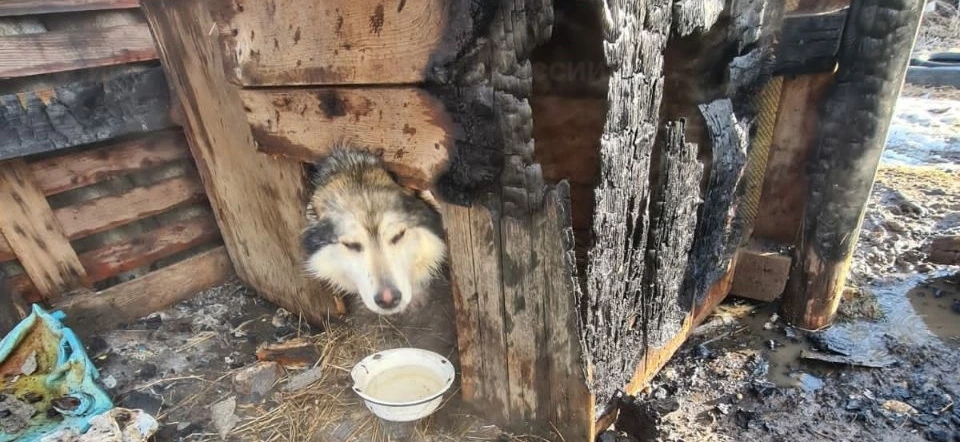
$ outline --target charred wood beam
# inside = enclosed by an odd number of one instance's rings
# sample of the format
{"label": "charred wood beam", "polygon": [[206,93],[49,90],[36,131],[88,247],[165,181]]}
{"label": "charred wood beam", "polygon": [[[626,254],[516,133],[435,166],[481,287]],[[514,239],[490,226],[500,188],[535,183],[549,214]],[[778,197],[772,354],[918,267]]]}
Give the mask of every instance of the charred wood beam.
{"label": "charred wood beam", "polygon": [[820,140],[810,160],[811,181],[797,253],[781,306],[787,320],[804,329],[817,329],[829,324],[836,312],[846,279],[853,250],[857,240],[868,197],[872,187],[896,101],[902,85],[925,2],[918,0],[860,0],[854,2],[839,56],[839,67],[822,108]]}
{"label": "charred wood beam", "polygon": [[119,75],[102,82],[78,82],[57,87],[53,89],[0,96],[0,160],[56,150],[110,139],[129,134],[157,130],[174,126],[171,116],[171,101],[163,71],[159,66],[141,71]]}
{"label": "charred wood beam", "polygon": [[716,22],[724,8],[724,0],[676,0],[673,6],[673,29],[676,34],[682,37],[696,33],[701,33],[709,30]]}
{"label": "charred wood beam", "polygon": [[780,33],[776,60],[775,75],[803,75],[815,73],[832,71],[836,66],[837,56],[848,16],[849,8],[844,8],[833,12],[790,15],[784,18],[782,29]]}
{"label": "charred wood beam", "polygon": [[736,214],[740,181],[746,164],[747,146],[749,142],[747,126],[734,115],[732,102],[728,99],[722,99],[700,107],[701,112],[706,121],[713,151],[713,163],[711,167],[708,190],[700,210],[693,247],[684,283],[684,302],[693,305],[700,304],[712,285],[723,277],[740,243],[740,235],[743,231],[742,226],[738,226],[733,222]]}
{"label": "charred wood beam", "polygon": [[652,192],[651,214],[653,221],[648,245],[646,279],[641,312],[645,348],[658,348],[677,335],[692,306],[682,302],[682,287],[696,228],[699,187],[703,166],[697,159],[697,146],[686,142],[684,136],[684,120],[666,124],[666,142],[661,144],[658,181]]}
{"label": "charred wood beam", "polygon": [[664,0],[645,1],[611,0],[603,3],[605,55],[610,70],[608,110],[600,152],[602,161],[600,183],[595,190],[596,204],[593,225],[595,241],[589,253],[585,286],[587,295],[581,302],[584,347],[587,351],[587,361],[594,373],[591,389],[601,404],[613,397],[616,391],[627,384],[644,350],[643,327],[633,327],[644,302],[640,294],[644,277],[648,229],[649,169],[657,132],[660,105],[663,88],[663,53],[670,31],[672,1]]}

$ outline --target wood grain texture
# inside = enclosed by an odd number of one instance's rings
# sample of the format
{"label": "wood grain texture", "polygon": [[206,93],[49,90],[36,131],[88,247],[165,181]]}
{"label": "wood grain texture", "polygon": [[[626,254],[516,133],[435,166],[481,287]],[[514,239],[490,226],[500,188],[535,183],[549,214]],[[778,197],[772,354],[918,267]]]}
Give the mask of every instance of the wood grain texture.
{"label": "wood grain texture", "polygon": [[132,238],[127,242],[108,245],[79,255],[80,261],[83,265],[91,282],[97,282],[127,271],[150,264],[158,260],[209,242],[219,236],[214,218],[201,216],[162,226]]}
{"label": "wood grain texture", "polygon": [[0,160],[23,156],[107,140],[124,135],[168,128],[173,126],[168,89],[162,69],[158,67],[136,72],[121,74],[102,82],[88,81],[66,84],[52,89],[0,96]]}
{"label": "wood grain texture", "polygon": [[189,148],[181,130],[177,129],[149,134],[135,139],[33,161],[28,164],[38,186],[46,195],[51,195],[96,183],[135,171],[155,167],[171,162],[190,158]]}
{"label": "wood grain texture", "polygon": [[223,247],[216,247],[133,280],[109,288],[99,292],[67,297],[53,307],[66,313],[65,323],[83,337],[101,331],[108,330],[122,324],[132,322],[148,314],[162,310],[176,303],[193,297],[196,293],[226,281],[233,275],[229,257]]}
{"label": "wood grain texture", "polygon": [[841,299],[854,249],[886,139],[896,100],[899,96],[922,15],[923,2],[915,0],[862,0],[853,4],[839,57],[838,70],[822,105],[821,124],[814,153],[810,160],[810,184],[796,257],[783,298],[782,309],[786,320],[804,329],[819,329],[831,323]]}
{"label": "wood grain texture", "polygon": [[430,189],[439,176],[447,169],[450,151],[454,146],[457,130],[442,103],[423,89],[413,88],[317,88],[240,90],[240,94],[256,141],[262,151],[306,162],[314,162],[343,140],[359,146],[374,146],[383,150],[382,155],[388,166],[405,185],[420,189]]}
{"label": "wood grain texture", "polygon": [[223,69],[223,57],[214,36],[209,35],[211,20],[207,2],[196,0],[148,0],[143,2],[144,12],[156,37],[167,76],[184,109],[185,131],[228,252],[241,279],[257,290],[266,298],[293,312],[301,313],[306,320],[315,325],[324,323],[331,314],[340,314],[333,295],[304,275],[299,249],[299,236],[305,223],[303,167],[296,162],[272,157],[258,152],[238,94],[228,82]]}
{"label": "wood grain texture", "polygon": [[0,17],[9,16],[16,16],[85,11],[123,9],[134,9],[139,7],[139,1],[135,0],[6,0],[0,3]]}
{"label": "wood grain texture", "polygon": [[468,2],[458,1],[427,0],[385,4],[378,0],[355,0],[347,2],[310,2],[299,0],[275,0],[267,2],[216,1],[215,15],[224,33],[225,47],[235,69],[235,77],[242,86],[265,86],[417,83],[424,81],[432,64],[450,61],[469,39],[473,24]]}
{"label": "wood grain texture", "polygon": [[21,159],[0,163],[0,230],[17,256],[20,263],[38,291],[46,301],[52,301],[64,293],[86,286],[88,283],[84,269],[45,197],[35,185],[28,169]]}
{"label": "wood grain texture", "polygon": [[195,176],[185,176],[165,180],[150,186],[133,188],[129,191],[120,194],[101,197],[58,209],[53,212],[69,239],[75,239],[104,231],[158,214],[182,205],[202,200],[205,193]]}
{"label": "wood grain texture", "polygon": [[809,178],[806,164],[814,146],[819,127],[819,106],[833,78],[833,74],[816,74],[792,78],[785,78],[773,140],[770,150],[757,213],[753,226],[753,236],[786,244],[793,244],[799,232],[804,207],[806,203]]}
{"label": "wood grain texture", "polygon": [[147,24],[139,24],[75,31],[58,31],[0,37],[0,79],[5,79],[137,62],[156,59],[157,55],[152,37]]}

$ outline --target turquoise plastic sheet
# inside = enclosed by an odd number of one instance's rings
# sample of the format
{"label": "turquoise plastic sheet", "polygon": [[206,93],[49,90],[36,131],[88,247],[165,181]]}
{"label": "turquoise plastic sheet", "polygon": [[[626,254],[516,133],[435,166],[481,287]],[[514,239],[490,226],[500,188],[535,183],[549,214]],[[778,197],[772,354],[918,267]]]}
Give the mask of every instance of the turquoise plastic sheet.
{"label": "turquoise plastic sheet", "polygon": [[0,343],[0,392],[4,392],[7,400],[18,398],[21,415],[25,409],[24,404],[29,404],[36,411],[25,425],[0,426],[0,442],[38,442],[43,436],[71,427],[81,433],[86,432],[90,426],[90,419],[113,408],[112,401],[96,382],[99,374],[74,332],[62,323],[65,316],[61,311],[49,313],[35,304],[31,314],[20,322]]}

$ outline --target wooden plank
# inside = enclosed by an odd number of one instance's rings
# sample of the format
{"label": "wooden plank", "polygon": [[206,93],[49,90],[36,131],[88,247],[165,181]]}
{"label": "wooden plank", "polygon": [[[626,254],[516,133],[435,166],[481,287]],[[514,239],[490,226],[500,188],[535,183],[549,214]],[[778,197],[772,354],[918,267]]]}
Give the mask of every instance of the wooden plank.
{"label": "wooden plank", "polygon": [[150,264],[162,258],[168,257],[208,242],[218,237],[218,230],[212,217],[200,216],[157,228],[132,238],[127,242],[109,245],[98,249],[80,254],[79,258],[84,267],[91,282],[97,282],[127,271]]}
{"label": "wooden plank", "polygon": [[16,16],[85,11],[123,9],[132,9],[139,8],[139,0],[4,0],[0,5],[0,17],[9,16]]}
{"label": "wooden plank", "polygon": [[847,19],[848,9],[842,9],[834,12],[811,14],[792,14],[785,18],[780,33],[774,72],[779,75],[802,75],[820,72],[832,72],[836,66],[836,58],[842,38],[844,27]]}
{"label": "wooden plank", "polygon": [[29,166],[37,184],[46,196],[92,184],[135,171],[155,167],[171,162],[190,158],[189,148],[181,130],[170,130],[151,134],[131,140],[30,162]]}
{"label": "wooden plank", "polygon": [[0,79],[7,79],[144,61],[156,59],[157,55],[149,28],[145,23],[84,30],[68,31],[58,31],[0,37]]}
{"label": "wooden plank", "polygon": [[136,72],[121,74],[102,82],[86,81],[63,85],[52,89],[0,96],[0,160],[23,156],[102,141],[129,134],[164,129],[172,127],[169,93],[162,69],[158,67]]}
{"label": "wooden plank", "polygon": [[774,301],[782,294],[789,276],[792,259],[788,254],[776,251],[755,242],[753,242],[741,248],[738,252],[737,266],[731,289],[731,295],[767,302]]}
{"label": "wooden plank", "polygon": [[770,150],[761,195],[753,228],[753,236],[785,244],[793,244],[800,228],[803,208],[806,202],[809,179],[807,172],[808,159],[819,129],[819,106],[832,80],[833,74],[827,73],[784,79],[779,111],[772,144]]}
{"label": "wooden plank", "polygon": [[56,219],[47,200],[35,185],[28,169],[21,159],[0,163],[0,227],[0,231],[6,239],[26,272],[45,300],[52,301],[64,293],[87,285],[85,271],[65,234],[60,222]]}
{"label": "wooden plank", "polygon": [[469,403],[477,403],[481,397],[480,392],[485,387],[478,382],[482,377],[484,363],[482,349],[481,323],[479,319],[479,293],[477,289],[477,275],[475,270],[471,238],[470,208],[441,203],[441,212],[443,216],[443,222],[447,237],[451,279],[457,325],[457,336],[459,356],[460,380],[460,392],[464,400]]}
{"label": "wooden plank", "polygon": [[305,209],[302,198],[305,182],[302,165],[294,161],[270,157],[258,152],[236,90],[228,83],[223,68],[223,59],[219,46],[210,32],[211,19],[207,2],[199,0],[147,0],[143,2],[144,12],[156,37],[164,67],[171,84],[184,108],[186,135],[228,251],[240,278],[268,299],[291,311],[302,314],[306,321],[316,325],[324,324],[331,314],[341,314],[333,295],[318,283],[305,277],[300,256],[299,237],[305,223]]}
{"label": "wooden plank", "polygon": [[387,5],[378,0],[355,0],[347,2],[304,2],[297,0],[273,0],[269,2],[216,1],[216,17],[223,30],[228,54],[232,55],[236,78],[242,86],[265,86],[417,83],[426,79],[432,65],[452,61],[464,44],[470,43],[471,32],[482,17],[470,17],[469,3],[461,1],[426,0]]}
{"label": "wooden plank", "polygon": [[[795,260],[783,299],[782,309],[786,320],[803,329],[820,329],[832,321],[841,298],[869,196],[884,147],[895,104],[902,86],[923,11],[923,2],[912,0],[864,0],[853,3],[839,58],[838,71],[822,105],[821,122],[815,153],[810,160],[810,183]],[[878,10],[883,10],[883,19],[877,19]]]}
{"label": "wooden plank", "polygon": [[56,304],[55,308],[66,313],[65,323],[84,337],[100,331],[111,329],[121,324],[128,323],[151,313],[162,310],[178,302],[191,298],[199,292],[223,282],[231,277],[233,273],[228,255],[223,247],[218,247],[137,278],[99,292],[68,297]]}
{"label": "wooden plank", "polygon": [[282,155],[305,162],[313,162],[343,140],[361,146],[383,146],[383,156],[388,166],[405,185],[420,189],[429,189],[440,174],[446,171],[449,153],[454,147],[454,135],[457,131],[443,104],[423,89],[413,88],[312,88],[308,89],[241,90],[240,94],[256,141],[262,151]]}
{"label": "wooden plank", "polygon": [[172,208],[204,199],[204,192],[196,177],[186,176],[167,179],[151,186],[134,188],[125,193],[98,198],[55,210],[56,217],[69,239],[76,239],[104,231],[164,212]]}

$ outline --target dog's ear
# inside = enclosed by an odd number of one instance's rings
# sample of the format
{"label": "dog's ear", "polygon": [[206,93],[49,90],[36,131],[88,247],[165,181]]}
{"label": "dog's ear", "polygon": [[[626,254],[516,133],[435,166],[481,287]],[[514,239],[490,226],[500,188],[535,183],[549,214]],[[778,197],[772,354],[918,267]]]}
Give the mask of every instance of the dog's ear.
{"label": "dog's ear", "polygon": [[301,247],[305,257],[309,257],[325,246],[335,243],[337,241],[336,234],[333,223],[329,220],[325,218],[321,218],[311,224],[301,233]]}

